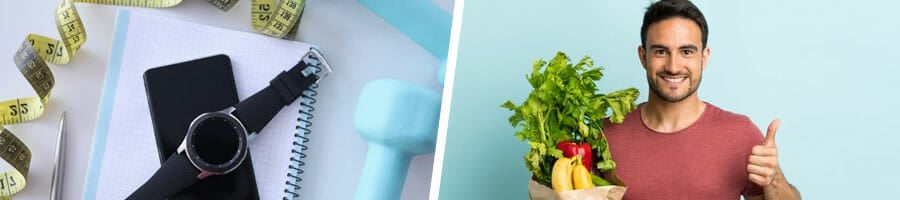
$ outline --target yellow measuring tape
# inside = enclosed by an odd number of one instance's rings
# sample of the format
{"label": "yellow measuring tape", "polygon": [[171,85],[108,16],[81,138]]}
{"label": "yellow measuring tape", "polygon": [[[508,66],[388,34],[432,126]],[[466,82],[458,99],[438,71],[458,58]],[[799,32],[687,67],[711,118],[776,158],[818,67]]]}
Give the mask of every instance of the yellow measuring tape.
{"label": "yellow measuring tape", "polygon": [[2,172],[2,179],[0,179],[0,197],[7,199],[13,194],[23,190],[26,184],[25,178],[27,175],[30,165],[31,153],[27,146],[18,138],[13,134],[4,128],[0,126],[0,157],[14,167],[14,170]]}
{"label": "yellow measuring tape", "polygon": [[[48,102],[50,92],[54,84],[53,76],[48,66],[44,61],[42,55],[54,56],[57,54],[47,53],[43,53],[39,54],[33,46],[36,41],[29,39],[21,44],[14,57],[14,61],[19,70],[26,78],[38,95],[31,97],[21,98],[0,102],[1,107],[2,124],[18,123],[35,119],[43,114],[44,110],[44,105]],[[24,143],[8,130],[0,126],[0,157],[12,166],[12,170],[3,171],[0,177],[0,199],[7,199],[12,195],[22,190],[26,185],[26,180],[31,158],[31,152]],[[46,50],[59,50],[56,48],[50,47]]]}
{"label": "yellow measuring tape", "polygon": [[[14,170],[2,172],[0,179],[0,199],[6,199],[25,188],[31,154],[27,146],[13,134],[1,126],[25,122],[36,119],[43,115],[55,82],[53,75],[46,62],[57,64],[67,64],[85,42],[87,38],[85,29],[77,10],[74,6],[74,2],[125,6],[159,8],[171,7],[180,4],[182,0],[62,0],[56,10],[56,26],[62,39],[59,40],[35,34],[29,34],[16,53],[14,57],[15,64],[38,95],[33,96],[0,101],[0,157],[13,166]],[[252,0],[251,7],[251,21],[255,30],[269,36],[287,39],[291,39],[296,35],[306,0],[283,0],[278,4],[273,0]],[[207,0],[214,6],[224,11],[229,11],[239,0]]]}

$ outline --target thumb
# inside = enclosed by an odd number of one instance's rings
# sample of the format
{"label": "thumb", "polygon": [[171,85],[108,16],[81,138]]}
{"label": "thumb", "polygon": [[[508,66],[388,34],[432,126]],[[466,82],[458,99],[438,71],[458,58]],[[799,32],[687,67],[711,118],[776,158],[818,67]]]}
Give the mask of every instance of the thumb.
{"label": "thumb", "polygon": [[764,145],[767,146],[775,146],[775,136],[778,128],[780,124],[780,119],[776,119],[772,121],[768,127],[766,135],[764,141]]}

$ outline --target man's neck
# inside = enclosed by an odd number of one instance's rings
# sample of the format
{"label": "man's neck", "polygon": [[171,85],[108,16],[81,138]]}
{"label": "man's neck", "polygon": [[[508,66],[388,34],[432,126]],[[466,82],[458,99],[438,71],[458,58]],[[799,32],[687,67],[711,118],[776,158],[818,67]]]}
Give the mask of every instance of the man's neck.
{"label": "man's neck", "polygon": [[669,102],[651,94],[647,102],[641,110],[641,117],[644,124],[651,129],[657,132],[664,133],[673,133],[686,128],[698,120],[706,108],[706,104],[699,100],[696,93],[691,96],[679,102]]}

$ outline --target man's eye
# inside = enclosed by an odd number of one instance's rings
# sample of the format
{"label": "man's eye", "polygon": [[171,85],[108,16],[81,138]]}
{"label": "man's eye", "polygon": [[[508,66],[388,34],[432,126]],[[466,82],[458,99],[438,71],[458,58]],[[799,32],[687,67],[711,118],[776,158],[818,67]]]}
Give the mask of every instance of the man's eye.
{"label": "man's eye", "polygon": [[654,54],[662,56],[663,55],[667,55],[667,52],[664,50],[656,50],[655,49]]}
{"label": "man's eye", "polygon": [[682,54],[686,56],[689,56],[693,54],[694,52],[691,50],[682,50]]}

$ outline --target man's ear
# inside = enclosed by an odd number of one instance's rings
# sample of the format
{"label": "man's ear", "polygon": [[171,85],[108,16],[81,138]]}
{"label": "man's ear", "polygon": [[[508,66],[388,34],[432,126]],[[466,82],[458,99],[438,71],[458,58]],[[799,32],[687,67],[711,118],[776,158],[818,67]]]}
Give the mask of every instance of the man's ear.
{"label": "man's ear", "polygon": [[641,44],[637,47],[639,59],[641,63],[642,68],[645,68],[646,70],[646,51]]}
{"label": "man's ear", "polygon": [[711,51],[709,47],[705,47],[703,51],[702,62],[703,62],[702,69],[700,70],[705,70],[705,68],[708,64],[708,62],[710,54]]}

